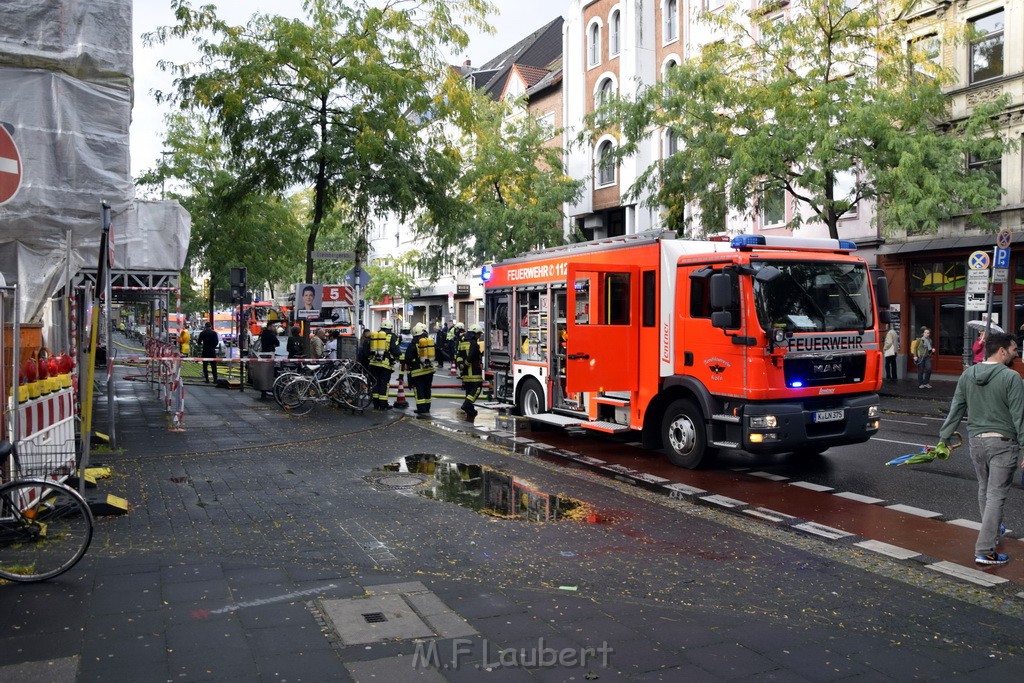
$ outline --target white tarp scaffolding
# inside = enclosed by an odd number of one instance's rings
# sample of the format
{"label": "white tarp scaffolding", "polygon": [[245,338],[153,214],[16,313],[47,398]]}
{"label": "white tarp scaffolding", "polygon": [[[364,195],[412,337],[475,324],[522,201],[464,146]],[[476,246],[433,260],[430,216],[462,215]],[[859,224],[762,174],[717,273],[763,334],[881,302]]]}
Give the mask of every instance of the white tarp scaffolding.
{"label": "white tarp scaffolding", "polygon": [[176,271],[183,267],[190,231],[190,217],[176,202],[135,202],[130,170],[129,131],[133,93],[132,48],[132,0],[3,0],[3,20],[0,24],[0,123],[9,131],[20,153],[21,187],[15,195],[0,206],[0,272],[21,286],[22,320],[32,323],[40,319],[46,300],[62,287],[68,272],[96,268],[102,226],[101,201],[111,206],[117,269]]}

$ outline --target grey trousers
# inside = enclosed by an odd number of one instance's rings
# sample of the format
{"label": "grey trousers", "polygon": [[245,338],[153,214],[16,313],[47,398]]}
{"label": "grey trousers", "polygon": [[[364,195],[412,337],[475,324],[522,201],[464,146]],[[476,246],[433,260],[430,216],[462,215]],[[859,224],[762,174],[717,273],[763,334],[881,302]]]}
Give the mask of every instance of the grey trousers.
{"label": "grey trousers", "polygon": [[993,437],[970,437],[970,453],[978,481],[978,500],[982,521],[975,549],[977,555],[985,555],[995,551],[999,527],[1003,519],[1003,511],[1009,488],[1020,458],[1020,449],[1017,443],[1010,440]]}

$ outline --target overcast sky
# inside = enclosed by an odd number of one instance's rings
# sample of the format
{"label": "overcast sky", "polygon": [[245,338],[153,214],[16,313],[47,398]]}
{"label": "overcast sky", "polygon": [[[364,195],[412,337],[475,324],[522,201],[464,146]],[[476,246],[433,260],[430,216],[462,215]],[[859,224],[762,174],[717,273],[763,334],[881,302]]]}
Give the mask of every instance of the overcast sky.
{"label": "overcast sky", "polygon": [[[144,48],[140,35],[173,22],[168,0],[133,0],[135,97],[132,116],[131,139],[132,177],[158,164],[165,130],[163,120],[168,106],[156,104],[151,94],[153,89],[170,90],[171,78],[156,67],[157,60],[185,61],[190,58],[189,44],[185,43],[154,48]],[[481,64],[561,14],[568,6],[568,0],[492,0],[501,14],[490,18],[488,22],[498,30],[494,36],[474,36],[465,55],[453,55],[453,62],[460,63],[467,57],[475,64]],[[272,13],[293,17],[302,16],[302,0],[196,0],[191,5],[214,4],[219,7],[218,16],[234,24],[245,24],[254,13]]]}

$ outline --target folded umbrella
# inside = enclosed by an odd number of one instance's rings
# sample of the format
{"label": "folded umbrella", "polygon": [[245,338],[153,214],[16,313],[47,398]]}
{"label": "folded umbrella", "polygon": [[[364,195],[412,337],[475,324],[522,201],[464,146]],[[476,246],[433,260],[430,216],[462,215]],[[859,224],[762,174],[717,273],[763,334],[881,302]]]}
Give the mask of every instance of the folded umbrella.
{"label": "folded umbrella", "polygon": [[920,464],[931,462],[936,459],[944,460],[949,458],[953,449],[959,447],[962,443],[962,436],[958,433],[954,433],[949,445],[941,443],[935,446],[923,446],[921,451],[897,457],[887,462],[886,466],[896,466]]}

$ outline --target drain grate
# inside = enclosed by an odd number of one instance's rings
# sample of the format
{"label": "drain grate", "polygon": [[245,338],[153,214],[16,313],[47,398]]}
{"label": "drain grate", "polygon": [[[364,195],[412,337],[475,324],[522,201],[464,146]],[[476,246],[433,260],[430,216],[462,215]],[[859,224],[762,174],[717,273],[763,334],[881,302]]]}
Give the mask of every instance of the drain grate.
{"label": "drain grate", "polygon": [[381,612],[375,612],[371,613],[363,613],[362,615],[367,623],[382,623],[387,621],[386,616]]}
{"label": "drain grate", "polygon": [[378,491],[386,491],[393,490],[408,489],[423,485],[429,481],[429,477],[423,474],[410,472],[406,473],[399,473],[384,472],[380,473],[375,473],[363,478]]}

